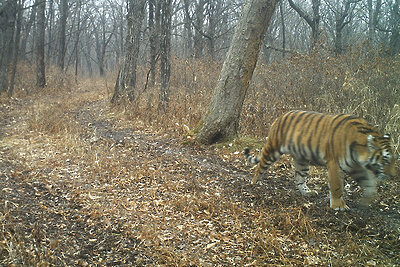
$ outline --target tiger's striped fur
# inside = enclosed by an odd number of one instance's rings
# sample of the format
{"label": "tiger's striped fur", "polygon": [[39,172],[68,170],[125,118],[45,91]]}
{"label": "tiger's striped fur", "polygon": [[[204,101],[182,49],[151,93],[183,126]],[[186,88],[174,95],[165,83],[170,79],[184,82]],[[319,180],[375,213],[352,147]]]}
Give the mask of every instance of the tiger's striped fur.
{"label": "tiger's striped fur", "polygon": [[343,114],[339,115],[328,115],[314,112],[300,111],[291,111],[276,119],[271,126],[268,138],[259,156],[255,157],[250,155],[248,148],[244,152],[246,158],[250,163],[258,164],[256,172],[251,182],[253,185],[258,181],[261,170],[265,170],[283,154],[289,154],[294,158],[295,174],[295,181],[301,193],[306,196],[311,192],[306,183],[307,174],[311,165],[328,166],[328,179],[330,191],[330,207],[337,210],[349,209],[343,198],[343,179],[340,170],[342,170],[354,178],[364,189],[365,200],[370,202],[376,192],[377,178],[382,179],[396,175],[395,162],[390,142],[390,136],[381,134],[364,120],[355,116]]}

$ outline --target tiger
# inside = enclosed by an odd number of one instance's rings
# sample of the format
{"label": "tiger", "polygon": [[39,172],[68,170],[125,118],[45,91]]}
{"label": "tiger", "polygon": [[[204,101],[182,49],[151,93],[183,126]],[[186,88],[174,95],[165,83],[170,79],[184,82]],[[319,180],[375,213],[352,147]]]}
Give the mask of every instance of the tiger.
{"label": "tiger", "polygon": [[271,125],[266,143],[258,156],[251,156],[249,148],[245,148],[244,153],[245,158],[252,164],[258,164],[250,184],[256,184],[262,171],[266,171],[283,154],[289,154],[294,158],[295,178],[295,184],[302,195],[306,196],[313,193],[306,184],[307,176],[310,166],[326,166],[328,170],[329,200],[330,209],[339,210],[349,210],[343,198],[343,172],[352,177],[363,190],[363,203],[370,204],[377,192],[377,181],[396,176],[397,170],[389,134],[382,134],[363,119],[349,114],[330,115],[309,111],[290,111],[275,120]]}

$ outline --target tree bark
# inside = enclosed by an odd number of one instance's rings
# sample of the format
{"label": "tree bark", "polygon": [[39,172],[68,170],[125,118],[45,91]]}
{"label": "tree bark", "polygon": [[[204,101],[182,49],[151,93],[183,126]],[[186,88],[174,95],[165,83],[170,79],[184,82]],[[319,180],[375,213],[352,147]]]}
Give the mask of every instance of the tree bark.
{"label": "tree bark", "polygon": [[79,62],[79,52],[78,45],[80,41],[81,23],[81,4],[82,6],[81,0],[77,0],[76,2],[77,14],[77,23],[76,38],[74,46],[75,56],[75,81],[77,81],[78,70]]}
{"label": "tree bark", "polygon": [[19,52],[19,47],[21,31],[22,24],[23,10],[23,6],[24,0],[20,0],[18,4],[18,13],[16,23],[16,27],[14,36],[12,56],[12,65],[10,81],[9,85],[8,94],[11,97],[13,95],[15,80],[16,71]]}
{"label": "tree bark", "polygon": [[378,16],[382,5],[382,0],[377,0],[375,6],[375,8],[373,8],[373,2],[372,0],[368,0],[367,2],[368,10],[368,37],[371,42],[372,42],[375,40],[375,36],[376,28],[378,20]]}
{"label": "tree bark", "polygon": [[239,122],[240,114],[245,96],[256,64],[258,55],[263,39],[271,18],[274,12],[278,0],[247,0],[243,8],[242,13],[234,34],[229,50],[218,80],[208,109],[199,123],[197,127],[199,129],[196,138],[199,143],[210,144],[226,139],[236,137]]}
{"label": "tree bark", "polygon": [[0,7],[0,93],[8,90],[9,81],[8,77],[9,71],[9,66],[11,59],[13,40],[15,20],[16,20],[17,6],[15,0],[10,0],[3,3]]}
{"label": "tree bark", "polygon": [[57,64],[60,70],[64,70],[64,65],[66,49],[66,26],[68,14],[68,0],[60,0],[60,30],[59,34],[58,53],[58,60]]}
{"label": "tree bark", "polygon": [[400,53],[400,25],[399,27],[400,21],[400,7],[399,9],[400,4],[400,0],[395,0],[392,6],[391,15],[391,33],[389,45],[390,49],[390,54],[394,56]]}
{"label": "tree bark", "polygon": [[149,28],[150,56],[150,87],[154,87],[155,85],[156,63],[157,56],[158,52],[157,53],[159,29],[160,23],[159,24],[160,16],[160,7],[159,0],[149,0],[149,11],[148,22]]}
{"label": "tree bark", "polygon": [[351,6],[351,4],[355,4],[352,1],[348,0],[344,2],[344,8],[341,8],[341,10],[337,10],[335,14],[335,54],[338,55],[342,54],[343,50],[343,32],[342,34],[343,29],[347,24],[351,22],[352,17],[351,16],[352,11],[350,10]]}
{"label": "tree bark", "polygon": [[161,13],[162,11],[161,20],[161,32],[160,55],[160,83],[161,81],[160,93],[159,112],[165,112],[169,105],[170,87],[170,78],[171,68],[170,64],[171,44],[171,19],[172,15],[171,12],[171,8],[172,0],[163,0],[161,6]]}
{"label": "tree bark", "polygon": [[134,94],[134,90],[136,86],[136,72],[137,64],[139,53],[140,42],[140,38],[142,23],[144,19],[144,9],[146,0],[130,0],[128,10],[128,30],[125,47],[125,53],[122,64],[120,68],[114,89],[114,93],[111,102],[115,103],[125,97],[127,97],[130,102],[134,101],[135,96]]}
{"label": "tree bark", "polygon": [[37,20],[36,43],[36,52],[35,50],[36,58],[36,85],[41,88],[45,87],[46,83],[45,74],[45,61],[44,63],[45,51],[44,47],[45,45],[45,8],[45,1],[41,0],[36,0],[37,6]]}
{"label": "tree bark", "polygon": [[283,1],[280,1],[280,5],[279,8],[281,20],[282,34],[282,56],[283,60],[285,58],[286,46],[286,37],[285,22],[283,8]]}
{"label": "tree bark", "polygon": [[299,16],[303,18],[311,28],[312,32],[312,39],[311,41],[312,45],[312,49],[315,47],[319,40],[320,32],[319,26],[320,22],[320,4],[321,0],[312,0],[312,4],[313,16],[309,15],[291,0],[288,0],[288,1],[290,5],[299,15]]}
{"label": "tree bark", "polygon": [[183,2],[184,6],[184,36],[185,40],[184,45],[184,52],[185,58],[187,58],[192,57],[193,53],[193,42],[192,29],[192,25],[191,20],[189,14],[190,4],[188,0],[184,0]]}
{"label": "tree bark", "polygon": [[36,19],[36,7],[35,4],[32,8],[29,18],[29,19],[25,27],[24,26],[23,37],[21,41],[21,45],[20,49],[21,57],[26,58],[26,49],[30,32],[32,28],[33,24]]}
{"label": "tree bark", "polygon": [[194,50],[195,58],[200,58],[203,54],[203,38],[202,31],[203,33],[204,15],[204,6],[206,2],[205,0],[199,0],[199,1],[196,6],[195,14],[196,18],[195,24],[196,26],[196,30],[194,38]]}

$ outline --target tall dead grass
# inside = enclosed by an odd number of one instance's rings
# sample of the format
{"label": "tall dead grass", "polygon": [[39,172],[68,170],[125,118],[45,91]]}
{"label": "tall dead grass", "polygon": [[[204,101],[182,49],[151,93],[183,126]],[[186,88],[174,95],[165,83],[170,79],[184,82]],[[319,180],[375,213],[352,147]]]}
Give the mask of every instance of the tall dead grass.
{"label": "tall dead grass", "polygon": [[[284,61],[266,65],[261,62],[257,66],[242,111],[240,125],[240,135],[262,137],[266,136],[270,125],[274,119],[286,111],[295,109],[310,110],[327,113],[350,113],[364,118],[383,131],[392,134],[395,150],[400,153],[400,56],[392,58],[387,57],[384,51],[367,49],[361,44],[342,56],[336,58],[324,51],[316,51],[309,55],[296,54]],[[173,58],[169,107],[161,113],[159,107],[159,82],[152,88],[146,85],[147,67],[139,68],[135,103],[119,109],[128,119],[143,126],[184,135],[194,128],[207,108],[221,68],[223,64],[207,59],[194,59],[188,60]],[[50,67],[47,72],[47,87],[40,90],[31,85],[35,78],[34,73],[27,63],[23,63],[18,66],[19,73],[16,85],[16,96],[39,94],[45,98],[49,95],[58,95],[58,102],[51,103],[43,101],[43,107],[32,107],[31,129],[41,130],[53,133],[72,130],[75,126],[69,125],[64,110],[79,106],[88,101],[111,98],[116,74],[111,74],[103,79],[86,79],[76,82],[74,75],[62,73],[55,67]]]}
{"label": "tall dead grass", "polygon": [[[324,51],[316,51],[309,55],[295,54],[284,61],[267,64],[259,63],[255,71],[247,95],[241,115],[240,128],[240,135],[262,137],[266,136],[270,125],[275,118],[287,111],[295,109],[316,111],[326,113],[347,113],[356,115],[364,118],[384,132],[390,133],[393,137],[395,150],[399,153],[400,145],[400,73],[400,56],[390,58],[386,56],[385,51],[369,50],[361,44],[342,56],[335,57]],[[171,92],[169,107],[165,112],[160,113],[158,107],[158,100],[159,85],[145,89],[146,69],[141,69],[138,84],[138,97],[134,104],[124,109],[124,113],[132,120],[140,120],[146,125],[151,125],[157,128],[180,134],[187,134],[189,129],[193,129],[207,108],[222,65],[209,60],[186,60],[175,58],[172,65]]]}
{"label": "tall dead grass", "polygon": [[[285,61],[265,66],[261,64],[257,68],[242,112],[241,133],[249,135],[264,136],[269,126],[276,117],[289,110],[295,109],[310,110],[327,113],[348,113],[363,117],[383,131],[392,134],[395,148],[399,153],[400,137],[400,111],[399,107],[400,99],[400,57],[390,58],[386,57],[382,51],[364,51],[361,46],[353,49],[350,53],[340,57],[332,57],[322,51],[316,52],[310,55],[295,55]],[[249,129],[248,125],[256,125]]]}

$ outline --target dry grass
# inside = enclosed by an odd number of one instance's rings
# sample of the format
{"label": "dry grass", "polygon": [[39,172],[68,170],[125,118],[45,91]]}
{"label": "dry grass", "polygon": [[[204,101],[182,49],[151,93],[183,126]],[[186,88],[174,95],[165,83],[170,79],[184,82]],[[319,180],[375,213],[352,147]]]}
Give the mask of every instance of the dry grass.
{"label": "dry grass", "polygon": [[[392,180],[380,188],[381,193],[371,210],[354,210],[349,213],[334,213],[327,208],[327,185],[320,172],[312,170],[310,182],[321,194],[311,199],[302,198],[294,191],[290,162],[285,158],[270,171],[270,178],[255,187],[248,185],[249,171],[236,151],[246,139],[235,140],[231,147],[182,146],[186,135],[197,123],[206,107],[221,66],[212,62],[198,61],[188,62],[174,58],[170,108],[160,116],[157,109],[157,88],[149,88],[140,95],[136,104],[126,108],[110,106],[108,102],[113,88],[113,75],[103,79],[85,79],[76,83],[72,76],[59,74],[54,70],[49,71],[48,87],[41,91],[34,88],[22,91],[26,80],[20,79],[16,100],[2,99],[0,108],[4,115],[1,126],[0,155],[1,184],[0,199],[0,265],[60,266],[128,265],[179,266],[193,265],[282,266],[395,266],[400,263],[398,242],[399,230],[399,184]],[[366,117],[392,133],[395,142],[399,134],[397,129],[398,101],[393,91],[398,80],[399,61],[388,64],[378,57],[355,55],[332,59],[321,53],[309,56],[296,56],[282,63],[258,67],[242,113],[241,130],[242,135],[264,136],[272,120],[286,110],[300,108],[329,112],[350,111]],[[355,184],[350,184],[347,197],[354,207],[360,194]],[[377,103],[391,112],[386,121],[378,120],[380,112]],[[30,76],[29,68],[22,66],[26,78]],[[376,112],[366,116],[364,109]],[[145,81],[139,81],[140,93]]]}

